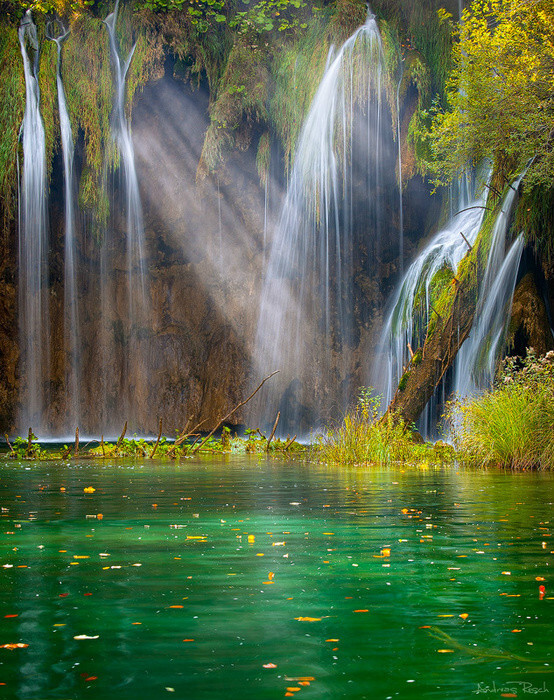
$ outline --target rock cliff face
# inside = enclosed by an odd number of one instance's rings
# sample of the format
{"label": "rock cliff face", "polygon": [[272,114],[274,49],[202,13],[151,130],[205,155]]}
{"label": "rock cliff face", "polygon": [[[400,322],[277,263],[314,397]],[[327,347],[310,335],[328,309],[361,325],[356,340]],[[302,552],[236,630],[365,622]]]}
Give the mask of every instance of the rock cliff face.
{"label": "rock cliff face", "polygon": [[0,239],[0,378],[0,429],[3,433],[12,430],[15,412],[16,399],[19,385],[16,372],[19,355],[17,332],[17,292],[15,280],[16,274],[16,242],[15,226],[7,225],[3,230],[3,234]]}

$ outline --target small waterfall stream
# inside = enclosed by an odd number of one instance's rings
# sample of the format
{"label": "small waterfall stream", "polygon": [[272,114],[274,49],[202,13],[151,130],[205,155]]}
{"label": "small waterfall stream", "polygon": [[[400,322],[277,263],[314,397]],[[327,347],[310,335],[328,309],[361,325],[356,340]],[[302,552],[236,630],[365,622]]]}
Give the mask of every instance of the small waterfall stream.
{"label": "small waterfall stream", "polygon": [[66,397],[67,423],[71,426],[78,426],[80,422],[81,351],[81,339],[78,303],[78,288],[76,250],[76,213],[74,167],[74,143],[72,129],[67,106],[61,71],[62,63],[62,48],[70,32],[62,27],[59,35],[55,36],[55,25],[49,24],[47,37],[57,44],[57,71],[56,78],[64,172],[65,263],[64,272],[64,308],[65,342],[68,353],[66,365]]}
{"label": "small waterfall stream", "polygon": [[479,289],[479,295],[473,328],[457,354],[455,368],[455,394],[462,399],[491,386],[494,378],[496,366],[503,348],[515,285],[524,242],[521,233],[509,249],[506,240],[511,213],[522,176],[520,176],[509,189],[496,220],[492,234],[484,278]]}
{"label": "small waterfall stream", "polygon": [[[389,177],[397,165],[391,119],[384,100],[384,64],[380,33],[372,15],[336,52],[330,53],[325,71],[301,131],[284,206],[272,245],[263,286],[254,356],[259,363],[258,370],[260,377],[278,368],[280,373],[262,397],[256,417],[265,426],[272,423],[278,410],[281,414],[280,432],[291,430],[307,433],[315,425],[314,402],[324,411],[323,404],[333,403],[341,411],[350,397],[346,385],[354,367],[353,349],[356,344],[354,315],[357,304],[354,286],[359,245],[365,245],[370,259],[377,254],[384,240],[398,235],[398,224],[385,223],[392,209],[398,219],[398,184]],[[342,384],[342,390],[333,397],[331,387]]]}
{"label": "small waterfall stream", "polygon": [[382,410],[386,408],[391,401],[410,358],[409,347],[415,352],[424,340],[425,332],[431,313],[431,286],[436,275],[442,270],[447,269],[455,273],[459,263],[467,252],[468,246],[473,244],[481,227],[485,210],[485,197],[483,193],[483,183],[489,173],[476,177],[474,183],[463,177],[455,188],[456,192],[452,198],[456,203],[455,212],[445,228],[438,232],[409,267],[397,289],[390,305],[377,350],[377,359],[370,373],[370,384],[382,397]]}
{"label": "small waterfall stream", "polygon": [[[114,422],[128,420],[133,429],[141,429],[134,423],[135,409],[138,401],[147,402],[146,338],[151,322],[150,305],[147,290],[147,270],[142,205],[135,163],[135,157],[130,125],[125,112],[125,97],[127,76],[135,48],[134,44],[124,60],[116,32],[120,0],[116,0],[115,9],[103,20],[108,33],[114,85],[114,101],[111,119],[111,131],[116,150],[116,162],[119,166],[115,173],[119,180],[113,189],[122,193],[125,231],[125,261],[117,262],[117,251],[120,246],[119,235],[119,217],[112,214],[112,222],[105,234],[100,257],[101,297],[101,326],[99,339],[101,362],[100,384],[103,388],[104,401],[102,422],[106,429],[113,429]],[[123,267],[126,283],[122,284],[119,277]],[[116,401],[118,409],[110,405]],[[114,358],[119,358],[119,362],[114,365]]]}
{"label": "small waterfall stream", "polygon": [[19,40],[23,61],[26,90],[25,111],[20,133],[23,149],[23,166],[20,181],[19,206],[19,308],[21,347],[21,363],[20,368],[24,398],[19,413],[19,423],[25,431],[29,426],[39,432],[42,428],[49,396],[48,385],[50,358],[49,346],[50,338],[48,287],[48,242],[45,132],[40,112],[39,69],[39,45],[36,28],[28,10],[19,26]]}

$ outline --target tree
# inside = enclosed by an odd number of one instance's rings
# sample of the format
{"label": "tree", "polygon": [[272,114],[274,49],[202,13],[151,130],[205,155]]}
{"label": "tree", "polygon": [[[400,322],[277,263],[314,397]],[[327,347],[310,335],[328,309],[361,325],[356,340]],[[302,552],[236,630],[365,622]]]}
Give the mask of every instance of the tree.
{"label": "tree", "polygon": [[436,177],[437,184],[445,184],[466,167],[487,158],[491,160],[498,182],[508,182],[532,160],[526,179],[526,187],[551,187],[554,182],[554,15],[553,0],[473,0],[469,9],[465,10],[460,27],[460,39],[454,49],[454,66],[448,86],[446,110],[436,109],[431,134],[434,161],[430,166]]}

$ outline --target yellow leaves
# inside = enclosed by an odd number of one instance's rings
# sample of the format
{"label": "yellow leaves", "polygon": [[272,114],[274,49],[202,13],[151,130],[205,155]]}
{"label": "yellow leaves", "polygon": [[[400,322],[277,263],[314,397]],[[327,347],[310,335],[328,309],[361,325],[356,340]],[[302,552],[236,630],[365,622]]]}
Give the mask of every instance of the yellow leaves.
{"label": "yellow leaves", "polygon": [[437,649],[437,653],[453,653],[454,651],[453,649],[449,649],[445,648],[446,649]]}
{"label": "yellow leaves", "polygon": [[320,621],[324,618],[318,617],[298,617],[293,619],[303,622],[315,622]]}
{"label": "yellow leaves", "polygon": [[0,645],[0,648],[3,648],[11,650],[22,648],[26,648],[30,645],[23,643],[8,643]]}
{"label": "yellow leaves", "polygon": [[83,489],[84,493],[89,493],[91,494],[95,492],[96,490],[94,487],[90,486],[88,487],[86,487]]}
{"label": "yellow leaves", "polygon": [[468,613],[463,613],[458,616],[464,620],[466,620],[468,617],[469,616]]}

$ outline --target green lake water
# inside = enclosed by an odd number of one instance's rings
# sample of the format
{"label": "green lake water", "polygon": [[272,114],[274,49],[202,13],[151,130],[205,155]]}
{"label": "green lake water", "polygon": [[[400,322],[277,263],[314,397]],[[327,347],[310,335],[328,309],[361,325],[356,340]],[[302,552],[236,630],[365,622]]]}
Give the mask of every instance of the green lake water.
{"label": "green lake water", "polygon": [[355,470],[236,456],[225,459],[187,461],[179,465],[153,462],[0,463],[0,697],[42,700],[53,698],[182,698],[188,700],[266,700],[276,698],[393,700],[397,698],[554,697],[554,542],[551,537],[554,495],[554,474],[522,474],[423,468]]}

